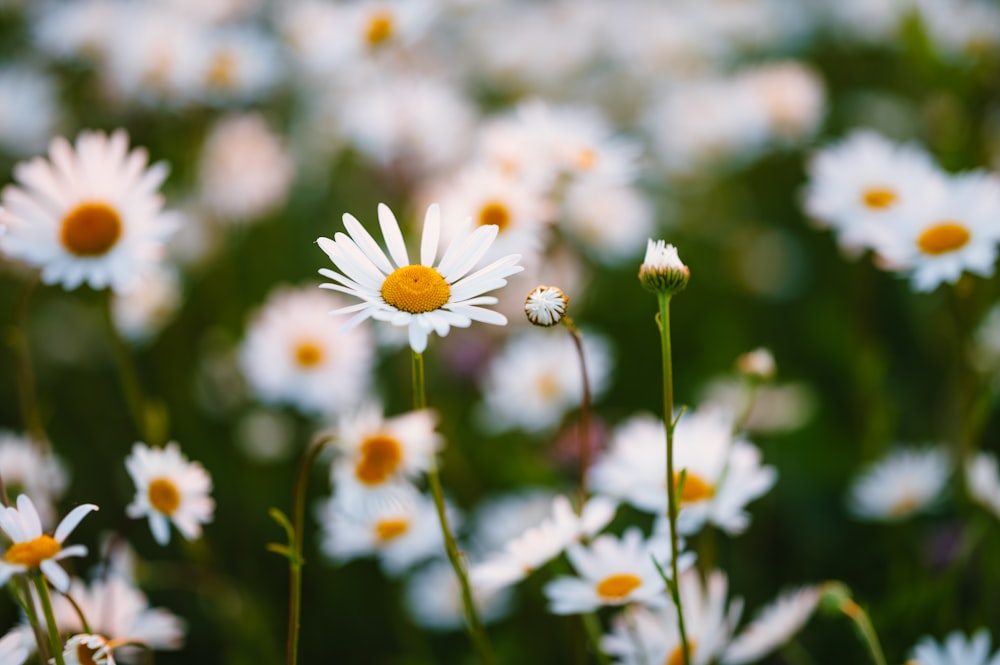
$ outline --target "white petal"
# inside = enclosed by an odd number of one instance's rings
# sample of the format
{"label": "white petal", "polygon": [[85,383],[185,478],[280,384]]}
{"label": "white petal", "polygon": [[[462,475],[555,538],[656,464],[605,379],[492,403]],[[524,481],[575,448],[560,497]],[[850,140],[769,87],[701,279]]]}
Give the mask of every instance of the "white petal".
{"label": "white petal", "polygon": [[456,258],[455,265],[449,267],[447,272],[439,266],[442,275],[448,283],[454,283],[466,274],[480,259],[486,252],[496,237],[498,230],[497,225],[486,225],[478,228],[466,239],[460,253]]}
{"label": "white petal", "polygon": [[378,207],[378,214],[381,230],[392,258],[398,267],[403,267],[409,265],[409,260],[405,244],[397,221],[391,210],[384,204],[380,203]]}
{"label": "white petal", "polygon": [[496,325],[507,325],[507,320],[505,316],[495,311],[472,306],[469,306],[458,303],[444,306],[447,309],[476,321]]}
{"label": "white petal", "polygon": [[168,545],[170,538],[170,528],[168,519],[162,514],[152,511],[149,515],[149,522],[152,534],[157,543],[161,545]]}
{"label": "white petal", "polygon": [[98,510],[98,506],[91,504],[82,504],[73,509],[60,523],[56,529],[54,535],[54,539],[61,544],[69,534],[73,531],[83,518],[92,511]]}
{"label": "white petal", "polygon": [[42,528],[38,514],[30,498],[24,494],[20,494],[17,499],[17,509],[21,527],[28,538],[34,538],[42,535]]}
{"label": "white petal", "polygon": [[413,320],[409,326],[409,343],[412,350],[416,353],[422,353],[426,350],[428,333],[423,327],[418,324],[418,320]]}
{"label": "white petal", "polygon": [[428,267],[432,266],[436,256],[439,241],[440,229],[440,209],[439,205],[435,203],[430,206],[427,211],[425,217],[422,235],[421,250],[421,264]]}
{"label": "white petal", "polygon": [[354,216],[347,213],[343,214],[343,222],[351,237],[370,260],[381,270],[386,274],[391,273],[393,269],[388,259],[374,239]]}
{"label": "white petal", "polygon": [[65,592],[69,589],[70,580],[68,575],[54,560],[43,560],[39,566],[42,572],[56,590],[61,592]]}

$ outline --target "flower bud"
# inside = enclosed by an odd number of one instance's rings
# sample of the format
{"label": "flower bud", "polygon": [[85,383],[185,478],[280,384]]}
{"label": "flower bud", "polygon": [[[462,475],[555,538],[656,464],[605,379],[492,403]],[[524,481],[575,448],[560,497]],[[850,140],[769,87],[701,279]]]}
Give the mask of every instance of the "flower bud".
{"label": "flower bud", "polygon": [[675,294],[683,290],[687,285],[690,275],[689,269],[679,258],[677,248],[661,240],[654,241],[648,240],[646,255],[640,268],[638,277],[643,286],[649,291],[671,295]]}
{"label": "flower bud", "polygon": [[528,319],[532,324],[544,327],[548,327],[559,323],[564,317],[568,303],[568,298],[558,287],[541,285],[530,291],[525,301],[525,313]]}

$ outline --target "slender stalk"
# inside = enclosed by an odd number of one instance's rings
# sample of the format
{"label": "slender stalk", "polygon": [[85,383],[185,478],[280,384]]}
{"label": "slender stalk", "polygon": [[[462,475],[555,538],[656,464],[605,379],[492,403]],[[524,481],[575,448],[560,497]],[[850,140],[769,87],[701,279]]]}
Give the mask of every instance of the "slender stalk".
{"label": "slender stalk", "polygon": [[590,464],[590,445],[591,429],[590,425],[591,395],[582,340],[582,334],[569,317],[563,317],[562,322],[568,330],[576,348],[579,360],[582,379],[583,389],[580,417],[580,426],[578,434],[579,444],[579,459],[580,473],[579,496],[580,509],[582,510],[587,498],[587,474]]}
{"label": "slender stalk", "polygon": [[[478,615],[462,554],[459,549],[448,522],[442,487],[439,476],[436,461],[432,457],[431,465],[427,473],[429,486],[444,538],[447,556],[460,582],[462,599],[468,632],[481,661],[486,665],[495,663],[485,629]],[[412,352],[412,363],[414,408],[421,409],[426,408],[426,393],[423,354]]]}
{"label": "slender stalk", "polygon": [[63,654],[62,644],[51,603],[46,582],[41,574],[37,573],[32,575],[40,598],[48,630],[52,650],[56,665],[65,665]]}
{"label": "slender stalk", "polygon": [[868,650],[873,662],[877,665],[886,665],[886,660],[881,648],[877,635],[867,613],[856,603],[849,598],[842,601],[840,609],[855,625],[857,630]]}
{"label": "slender stalk", "polygon": [[15,330],[15,342],[17,358],[17,382],[19,401],[25,428],[30,438],[38,445],[46,445],[47,439],[37,403],[35,376],[31,359],[28,326],[30,303],[39,284],[39,279],[37,275],[26,284],[17,306],[17,324]]}
{"label": "slender stalk", "polygon": [[14,595],[25,614],[34,635],[39,655],[43,662],[49,663],[49,645],[46,633],[38,618],[36,607],[31,594],[31,587],[26,576],[20,575],[16,578],[17,587],[13,591]]}
{"label": "slender stalk", "polygon": [[666,432],[666,467],[667,479],[668,519],[670,524],[671,568],[672,582],[669,586],[674,604],[677,610],[678,626],[684,665],[690,665],[690,647],[687,637],[681,600],[678,590],[678,560],[677,515],[678,511],[673,460],[673,435],[676,422],[673,418],[673,388],[669,309],[671,295],[661,292],[658,293],[659,313],[657,320],[661,336],[663,391],[663,420]]}
{"label": "slender stalk", "polygon": [[289,580],[288,639],[286,647],[286,665],[296,665],[298,656],[298,647],[301,619],[301,596],[302,576],[301,571],[304,561],[302,554],[306,492],[310,470],[326,444],[333,439],[332,435],[324,434],[314,438],[309,449],[299,465],[296,478],[293,511],[292,553],[289,557]]}
{"label": "slender stalk", "polygon": [[163,442],[153,433],[147,409],[148,404],[130,348],[122,337],[114,321],[112,303],[113,295],[110,290],[104,295],[104,314],[115,356],[116,363],[129,410],[134,420],[140,436],[151,446],[160,446]]}

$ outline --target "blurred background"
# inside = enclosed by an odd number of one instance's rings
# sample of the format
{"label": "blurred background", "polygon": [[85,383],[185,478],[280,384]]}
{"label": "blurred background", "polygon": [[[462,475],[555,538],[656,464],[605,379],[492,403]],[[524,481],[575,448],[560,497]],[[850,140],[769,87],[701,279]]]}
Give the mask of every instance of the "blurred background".
{"label": "blurred background", "polygon": [[[311,436],[338,418],[259,397],[239,354],[255,316],[279,287],[314,288],[329,261],[314,240],[343,231],[341,214],[351,212],[374,234],[379,201],[396,211],[413,252],[427,203],[440,200],[445,218],[480,215],[487,200],[503,204],[510,227],[504,250],[523,252],[526,271],[497,293],[509,327],[477,326],[432,339],[426,356],[429,405],[442,413],[442,480],[471,534],[483,502],[532,489],[573,492],[577,473],[571,430],[579,416],[574,402],[537,428],[489,422],[490,364],[517,335],[566,336],[563,330],[529,331],[520,306],[535,284],[557,284],[569,295],[572,320],[607,345],[607,376],[594,401],[597,447],[618,422],[661,406],[656,301],[635,279],[649,237],[676,244],[693,277],[672,308],[676,400],[690,406],[734,397],[736,357],[756,347],[768,347],[777,361],[777,377],[758,402],[750,437],[779,475],[774,489],[750,505],[752,526],[738,537],[707,529],[691,544],[730,576],[730,590],[756,609],[787,587],[833,579],[843,580],[870,611],[890,662],[902,662],[920,636],[1000,627],[1000,533],[995,516],[972,505],[956,482],[932,512],[894,525],[860,521],[848,511],[847,488],[859,470],[898,444],[947,443],[965,436],[971,401],[993,390],[999,366],[975,352],[978,329],[998,297],[997,280],[969,277],[922,295],[865,256],[850,256],[802,211],[810,155],[856,128],[871,128],[891,140],[920,142],[948,172],[997,168],[1000,151],[1000,6],[972,0],[802,2],[797,0],[606,1],[410,0],[348,2],[240,0],[73,1],[0,0],[0,183],[14,183],[14,164],[46,152],[50,137],[121,128],[156,161],[169,163],[164,205],[185,220],[169,244],[170,275],[116,314],[161,432],[212,473],[217,510],[201,541],[157,546],[146,527],[123,514],[135,491],[122,462],[139,434],[122,389],[107,318],[109,292],[40,285],[32,267],[0,259],[0,319],[6,344],[0,358],[0,428],[23,434],[19,349],[27,348],[42,423],[70,478],[58,512],[84,501],[102,506],[73,536],[93,549],[76,571],[95,565],[98,534],[118,532],[137,552],[137,580],[153,603],[185,618],[185,648],[157,653],[156,663],[269,663],[283,660],[288,580],[286,561],[264,547],[284,537],[268,508],[290,511],[295,469]],[[310,482],[301,645],[303,659],[331,662],[404,664],[473,662],[464,632],[426,628],[406,602],[409,576],[387,577],[372,557],[334,564],[322,554],[313,506],[331,492],[327,474],[317,467]],[[574,662],[581,638],[576,622],[547,614],[539,576],[516,589],[510,611],[488,627],[501,663]],[[391,415],[410,409],[410,351],[385,330],[373,330],[377,343],[370,388]],[[845,621],[818,617],[797,638],[809,661],[774,654],[766,663],[856,663],[867,658]],[[973,445],[997,451],[1000,420],[988,401]],[[15,603],[0,603],[0,629],[18,621]],[[505,165],[522,179],[490,180]],[[619,521],[644,519],[625,507]]]}

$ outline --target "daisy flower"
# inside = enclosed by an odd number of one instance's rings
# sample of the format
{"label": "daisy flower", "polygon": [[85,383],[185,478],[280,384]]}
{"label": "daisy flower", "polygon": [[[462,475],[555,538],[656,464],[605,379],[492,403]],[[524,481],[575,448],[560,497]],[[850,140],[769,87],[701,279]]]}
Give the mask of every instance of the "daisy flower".
{"label": "daisy flower", "polygon": [[[550,611],[558,615],[588,613],[604,606],[619,606],[634,602],[657,606],[668,602],[665,583],[653,562],[654,557],[665,570],[670,557],[669,544],[665,539],[644,540],[639,529],[634,527],[625,531],[621,539],[610,535],[597,536],[589,546],[577,544],[567,549],[567,556],[578,576],[559,576],[545,586],[544,592],[550,603]],[[693,553],[686,553],[678,559],[679,570],[686,570],[693,562]]]}
{"label": "daisy flower", "polygon": [[0,99],[6,100],[0,111],[0,149],[16,155],[30,155],[43,148],[54,132],[58,117],[58,105],[56,89],[52,80],[42,71],[28,65],[14,64],[0,67]]}
{"label": "daisy flower", "polygon": [[759,611],[754,620],[735,637],[722,655],[721,662],[727,665],[740,665],[757,661],[788,641],[799,632],[812,615],[819,602],[820,592],[817,587],[808,586],[783,593],[770,604]]}
{"label": "daisy flower", "polygon": [[9,432],[0,431],[0,468],[2,477],[7,493],[12,496],[23,492],[31,498],[43,525],[51,525],[55,515],[55,504],[65,492],[68,482],[68,475],[65,467],[61,460],[53,454],[44,452],[39,447],[26,437]]}
{"label": "daisy flower", "polygon": [[641,284],[648,290],[669,295],[682,291],[686,286],[690,277],[690,269],[680,260],[677,248],[673,245],[661,240],[648,239],[646,253],[640,268],[638,276]]}
{"label": "daisy flower", "polygon": [[997,456],[991,452],[980,452],[967,462],[965,467],[966,483],[969,492],[973,500],[992,512],[996,517],[1000,518],[1000,473],[998,473],[998,463]]}
{"label": "daisy flower", "polygon": [[943,644],[937,642],[930,637],[924,637],[914,648],[906,665],[1000,665],[1000,651],[990,657],[991,637],[987,629],[982,628],[970,638],[966,638],[961,632],[955,631],[948,635]]}
{"label": "daisy flower", "polygon": [[[420,568],[409,577],[404,595],[404,605],[414,623],[424,628],[443,631],[460,630],[465,627],[465,616],[460,584],[453,568],[446,560],[438,559]],[[472,593],[480,618],[487,623],[498,620],[509,614],[512,608],[513,595],[511,589],[500,589],[488,592],[473,587]]]}
{"label": "daisy flower", "polygon": [[172,522],[187,540],[199,539],[202,525],[211,521],[215,505],[209,494],[212,488],[212,480],[200,463],[187,461],[176,442],[169,442],[165,448],[152,448],[138,441],[125,461],[126,468],[136,486],[136,496],[126,508],[126,512],[130,518],[148,517],[154,539],[163,546],[170,541],[170,523]]}
{"label": "daisy flower", "polygon": [[940,448],[913,449],[913,448],[895,450],[883,459],[868,466],[854,481],[849,491],[849,503],[852,513],[861,518],[879,521],[900,521],[930,507],[940,498],[951,472],[951,466],[946,452]]}
{"label": "daisy flower", "polygon": [[69,638],[63,648],[63,659],[66,665],[115,665],[111,644],[102,635],[80,633]]}
{"label": "daisy flower", "polygon": [[506,285],[506,277],[520,272],[519,255],[508,255],[470,274],[475,265],[489,249],[498,232],[497,225],[480,226],[470,233],[460,233],[448,246],[438,262],[437,256],[440,227],[440,211],[437,205],[431,205],[426,212],[421,244],[419,264],[411,264],[398,222],[389,208],[381,203],[378,208],[381,231],[387,245],[391,261],[357,219],[346,213],[342,219],[349,234],[337,233],[334,240],[322,237],[316,241],[341,272],[321,268],[320,274],[335,281],[320,286],[359,298],[364,302],[334,310],[332,314],[356,313],[344,326],[350,327],[370,318],[408,328],[409,342],[414,353],[421,353],[426,349],[428,337],[432,331],[444,337],[452,327],[468,327],[473,320],[504,326],[507,321],[504,316],[482,306],[496,304],[497,298],[483,294]]}
{"label": "daisy flower", "polygon": [[997,256],[997,246],[1000,241],[1000,226],[995,222],[1000,215],[1000,179],[985,172],[972,172],[950,178],[944,190],[939,196],[925,197],[922,207],[901,221],[901,228],[894,238],[886,241],[876,248],[893,268],[909,274],[913,288],[921,292],[931,291],[943,282],[956,283],[964,270],[983,277],[992,277]]}
{"label": "daisy flower", "polygon": [[337,324],[326,313],[345,306],[347,302],[342,296],[319,291],[312,287],[298,288],[279,288],[272,293],[261,307],[252,314],[244,339],[239,348],[239,363],[253,392],[261,401],[270,404],[288,404],[308,414],[337,414],[357,407],[368,391],[374,359],[374,347],[370,330],[367,326],[354,328],[343,334],[339,333]]}
{"label": "daisy flower", "polygon": [[[679,589],[692,665],[705,665],[715,662],[729,641],[742,609],[742,600],[728,601],[728,583],[725,574],[714,570],[703,584],[699,571],[691,569],[680,576]],[[616,657],[619,665],[641,665],[645,663],[663,663],[667,665],[678,665],[684,661],[675,605],[669,603],[653,610],[640,605],[627,608],[624,613],[615,617],[612,632],[602,638],[601,647],[608,654]]]}
{"label": "daisy flower", "polygon": [[12,575],[38,568],[58,591],[64,592],[69,588],[70,577],[56,562],[67,557],[86,556],[87,548],[82,545],[63,546],[64,541],[88,513],[99,508],[93,504],[81,504],[68,513],[56,528],[52,536],[43,533],[38,514],[31,500],[27,495],[22,494],[17,497],[16,507],[0,507],[0,528],[12,542],[0,559],[0,585],[5,584]]}
{"label": "daisy flower", "polygon": [[109,136],[102,132],[85,131],[78,136],[74,147],[63,137],[55,137],[50,144],[48,160],[40,157],[15,165],[14,176],[21,186],[9,185],[0,194],[4,210],[0,215],[0,226],[6,227],[6,233],[0,236],[0,249],[9,256],[41,268],[42,281],[72,290],[85,283],[96,289],[109,287],[115,291],[126,291],[133,287],[142,271],[160,257],[166,237],[175,229],[174,217],[161,211],[162,197],[157,191],[167,175],[167,167],[162,161],[147,168],[147,152],[140,148],[129,151],[127,132],[118,129]]}

